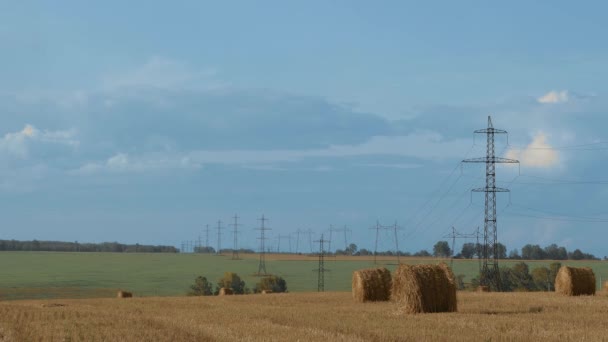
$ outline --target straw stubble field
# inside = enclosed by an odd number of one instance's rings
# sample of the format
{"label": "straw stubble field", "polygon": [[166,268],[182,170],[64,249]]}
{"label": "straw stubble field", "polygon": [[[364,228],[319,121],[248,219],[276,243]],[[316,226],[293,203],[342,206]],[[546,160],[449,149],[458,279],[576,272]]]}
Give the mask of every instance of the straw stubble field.
{"label": "straw stubble field", "polygon": [[330,292],[326,293],[302,293],[213,297],[181,297],[163,298],[157,297],[122,299],[92,299],[17,301],[0,302],[0,341],[78,341],[159,341],[236,341],[419,341],[423,340],[456,341],[472,340],[477,341],[557,341],[600,341],[606,338],[605,327],[608,322],[608,299],[605,295],[574,297],[566,297],[551,293],[482,293],[458,292],[458,312],[408,315],[399,314],[397,305],[390,302],[356,303],[349,292]]}

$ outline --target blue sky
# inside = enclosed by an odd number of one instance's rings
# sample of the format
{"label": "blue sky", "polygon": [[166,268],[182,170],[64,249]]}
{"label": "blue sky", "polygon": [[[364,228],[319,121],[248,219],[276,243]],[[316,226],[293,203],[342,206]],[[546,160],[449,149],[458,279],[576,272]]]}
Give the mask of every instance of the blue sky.
{"label": "blue sky", "polygon": [[[484,137],[473,138],[473,131],[485,126],[490,114],[496,127],[510,131],[508,143],[504,136],[497,140],[497,154],[521,160],[521,168],[498,166],[498,185],[511,186],[512,194],[498,196],[499,238],[510,250],[528,243],[555,243],[607,256],[603,243],[608,212],[604,207],[608,179],[604,174],[608,149],[606,133],[607,85],[605,4],[599,1],[582,4],[556,1],[493,3],[481,2],[373,2],[340,1],[274,2],[133,2],[104,1],[92,5],[70,0],[57,3],[31,1],[0,4],[0,177],[0,238],[138,242],[176,245],[197,237],[204,225],[227,220],[237,212],[242,219],[241,246],[256,248],[255,228],[262,213],[269,217],[272,237],[307,228],[325,234],[331,225],[353,229],[348,239],[363,247],[372,248],[372,224],[400,222],[400,247],[412,251],[430,247],[453,227],[465,233],[483,225],[483,196],[467,190],[483,185],[483,166],[458,164],[461,159],[485,155]],[[385,232],[379,248],[390,249],[394,240]],[[222,246],[230,246],[231,237],[226,230]]]}

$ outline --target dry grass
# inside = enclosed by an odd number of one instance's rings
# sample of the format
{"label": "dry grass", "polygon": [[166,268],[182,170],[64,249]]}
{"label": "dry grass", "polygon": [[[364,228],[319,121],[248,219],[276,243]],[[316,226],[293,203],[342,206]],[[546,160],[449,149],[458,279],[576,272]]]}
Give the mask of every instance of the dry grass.
{"label": "dry grass", "polygon": [[396,314],[397,306],[392,302],[358,303],[352,301],[350,292],[336,293],[293,293],[270,296],[238,296],[210,297],[136,298],[126,301],[114,299],[46,300],[0,302],[0,341],[238,341],[506,341],[605,341],[605,327],[608,310],[608,297],[566,297],[551,293],[459,293],[459,313],[422,314],[404,317]]}
{"label": "dry grass", "polygon": [[596,281],[594,273],[592,269],[587,267],[579,268],[563,266],[558,271],[555,282],[555,291],[560,294],[569,296],[590,295],[594,295],[596,291]]}
{"label": "dry grass", "polygon": [[352,285],[352,291],[353,297],[357,302],[378,301],[387,301],[390,299],[391,289],[391,275],[389,269],[383,268],[364,269],[353,272]]}
{"label": "dry grass", "polygon": [[399,304],[404,313],[457,312],[457,303],[455,279],[451,269],[444,263],[437,265],[407,265],[403,264],[398,267],[393,276],[393,284],[391,294],[391,299]]}

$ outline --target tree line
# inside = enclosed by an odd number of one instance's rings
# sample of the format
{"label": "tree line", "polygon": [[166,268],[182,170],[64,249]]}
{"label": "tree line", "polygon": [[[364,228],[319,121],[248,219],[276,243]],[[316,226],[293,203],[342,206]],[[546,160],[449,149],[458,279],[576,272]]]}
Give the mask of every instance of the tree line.
{"label": "tree line", "polygon": [[[507,254],[507,248],[504,244],[498,243],[496,247],[498,259],[531,260],[599,260],[592,254],[582,252],[579,248],[569,252],[565,247],[555,244],[551,244],[543,248],[538,245],[527,244],[521,248],[521,252],[517,249],[513,249]],[[454,255],[454,258],[469,259],[474,257],[478,257],[484,245],[476,243],[465,243],[459,253]],[[440,257],[450,257],[453,253],[447,241],[438,241],[433,248],[433,255]]]}
{"label": "tree line", "polygon": [[215,288],[213,283],[204,276],[198,276],[195,280],[194,284],[190,286],[190,289],[187,295],[192,296],[207,296],[218,295],[221,288],[231,289],[235,295],[243,294],[260,293],[263,291],[270,291],[276,293],[287,292],[287,283],[282,277],[275,275],[269,275],[261,278],[254,288],[250,289],[241,278],[239,275],[233,272],[225,272],[222,278],[218,279]]}
{"label": "tree line", "polygon": [[[548,267],[543,266],[535,268],[531,273],[527,264],[523,262],[519,262],[511,267],[504,266],[500,267],[501,291],[507,292],[522,291],[554,291],[554,285],[556,276],[561,266],[560,262],[551,263]],[[464,284],[464,275],[457,275],[458,287],[461,289],[476,289],[480,284],[479,277],[473,278],[469,284]]]}
{"label": "tree line", "polygon": [[173,246],[157,245],[123,244],[117,242],[87,243],[56,241],[43,241],[33,240],[29,241],[7,240],[0,240],[0,251],[38,251],[61,252],[102,252],[147,253],[177,253],[178,249]]}
{"label": "tree line", "polygon": [[[358,249],[357,245],[352,243],[345,249],[339,249],[332,253],[327,254],[345,255],[368,256],[378,255],[381,256],[393,256],[436,257],[441,257],[445,258],[452,257],[459,259],[470,259],[479,257],[483,248],[483,244],[473,243],[464,243],[460,252],[454,254],[448,242],[446,241],[438,241],[433,247],[431,252],[424,249],[413,253],[402,251],[397,252],[393,251],[379,251],[375,252],[364,248]],[[514,249],[507,253],[507,247],[501,243],[496,244],[497,256],[500,259],[527,260],[598,260],[598,258],[592,254],[582,252],[579,248],[569,252],[565,247],[555,244],[551,244],[543,248],[538,245],[527,244],[521,248],[521,253],[519,249]]]}

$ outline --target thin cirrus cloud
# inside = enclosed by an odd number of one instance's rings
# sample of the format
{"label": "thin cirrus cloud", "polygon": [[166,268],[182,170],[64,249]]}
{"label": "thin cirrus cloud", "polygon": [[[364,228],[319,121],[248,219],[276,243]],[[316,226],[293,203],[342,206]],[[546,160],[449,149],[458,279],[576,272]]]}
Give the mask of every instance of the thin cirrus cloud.
{"label": "thin cirrus cloud", "polygon": [[[101,162],[90,162],[71,172],[78,174],[92,174],[102,172],[142,172],[157,169],[199,169],[206,164],[218,164],[238,166],[246,168],[268,169],[271,164],[273,170],[279,168],[272,163],[288,163],[321,158],[330,159],[352,157],[379,156],[394,156],[414,158],[424,160],[441,160],[460,156],[471,144],[467,139],[445,140],[438,133],[425,131],[402,136],[374,136],[364,143],[352,145],[332,145],[328,147],[316,149],[232,150],[193,150],[195,151],[157,153],[133,157],[123,153],[119,153]],[[368,163],[367,166],[377,167],[417,168],[419,164],[380,164]]]}

